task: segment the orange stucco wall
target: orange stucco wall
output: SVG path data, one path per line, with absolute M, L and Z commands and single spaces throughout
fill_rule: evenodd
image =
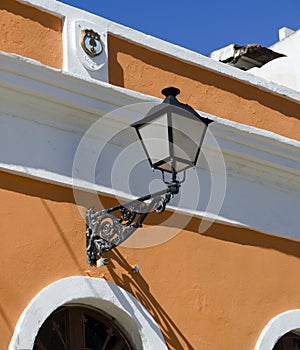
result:
M 187 227 L 172 239 L 158 246 L 142 249 L 119 248 L 110 253 L 111 262 L 107 268 L 96 269 L 86 265 L 85 248 L 85 224 L 74 202 L 72 190 L 1 172 L 0 176 L 1 190 L 0 210 L 1 214 L 0 231 L 1 236 L 0 307 L 1 350 L 6 350 L 18 319 L 26 305 L 41 289 L 60 278 L 76 275 L 87 275 L 110 280 L 129 291 L 146 307 L 159 323 L 170 349 L 197 349 L 214 350 L 218 349 L 251 350 L 264 326 L 275 315 L 286 310 L 300 307 L 300 281 L 296 277 L 300 268 L 300 244 L 295 242 L 262 234 L 249 230 L 214 224 L 206 234 L 198 234 L 199 219 L 193 218 Z M 131 274 L 131 266 L 137 263 L 140 267 L 140 273 Z M 157 215 L 147 220 L 148 224 L 159 220 Z M 161 235 L 171 229 L 160 225 Z M 106 199 L 108 205 L 112 204 L 111 200 Z
M 110 83 L 144 93 L 162 98 L 161 89 L 171 85 L 180 88 L 181 92 L 179 99 L 197 109 L 220 117 L 274 132 L 293 139 L 300 140 L 299 104 L 249 85 L 236 80 L 181 61 L 177 59 L 158 53 L 113 36 L 109 35 L 108 41 L 109 49 L 109 77 Z
M 62 68 L 62 20 L 48 13 L 43 12 L 32 7 L 18 3 L 16 0 L 0 0 L 0 22 L 1 26 L 0 45 L 0 50 L 5 52 L 14 53 L 29 58 L 37 60 L 44 64 L 57 68 Z

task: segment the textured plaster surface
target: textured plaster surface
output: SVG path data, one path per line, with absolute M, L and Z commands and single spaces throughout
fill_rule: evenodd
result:
M 0 49 L 2 51 L 13 53 L 37 60 L 46 65 L 58 68 L 62 68 L 62 20 L 50 14 L 28 6 L 21 4 L 14 0 L 1 0 L 0 7 L 1 26 Z

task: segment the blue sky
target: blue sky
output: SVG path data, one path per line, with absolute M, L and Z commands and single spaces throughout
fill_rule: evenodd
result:
M 278 40 L 278 28 L 287 27 L 295 30 L 300 28 L 300 0 L 259 0 L 243 1 L 232 0 L 222 1 L 218 0 L 210 1 L 195 0 L 173 1 L 152 0 L 148 1 L 139 0 L 106 0 L 102 1 L 96 0 L 58 0 L 65 3 L 85 10 L 140 31 L 187 48 L 205 55 L 217 49 L 232 43 L 243 45 L 254 43 L 263 45 L 267 47 Z

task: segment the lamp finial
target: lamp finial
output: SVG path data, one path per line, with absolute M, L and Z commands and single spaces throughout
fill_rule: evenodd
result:
M 178 88 L 170 86 L 171 87 L 168 87 L 164 88 L 161 92 L 164 96 L 169 97 L 167 96 L 172 96 L 176 97 L 179 93 L 180 95 L 180 90 Z

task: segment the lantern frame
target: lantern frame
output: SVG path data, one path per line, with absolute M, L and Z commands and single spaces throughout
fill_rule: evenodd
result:
M 162 90 L 162 94 L 166 96 L 165 100 L 160 104 L 152 108 L 143 119 L 142 119 L 130 125 L 135 128 L 139 139 L 140 140 L 149 162 L 153 169 L 157 169 L 163 172 L 168 172 L 173 174 L 173 178 L 176 178 L 177 173 L 185 170 L 196 165 L 201 149 L 208 125 L 213 121 L 201 116 L 190 106 L 182 103 L 177 100 L 176 96 L 180 93 L 179 89 L 173 87 L 169 87 Z M 190 139 L 191 143 L 194 143 L 195 150 L 193 159 L 190 157 L 183 158 L 176 155 L 175 147 L 179 147 L 174 142 L 174 125 L 173 127 L 174 118 L 186 118 L 186 122 L 193 121 L 191 128 L 196 121 L 202 123 L 203 127 L 202 133 L 196 143 L 196 140 Z M 167 129 L 167 135 L 168 149 L 168 156 L 161 156 L 159 160 L 153 161 L 146 141 L 141 133 L 141 129 L 148 125 L 155 125 L 155 121 L 162 116 L 166 116 L 167 125 L 165 126 Z M 177 167 L 177 163 L 184 164 L 179 168 Z M 188 137 L 187 133 L 180 131 L 180 132 Z M 156 140 L 156 136 L 154 132 L 153 140 Z M 180 153 L 187 155 L 184 151 Z M 169 163 L 169 167 L 165 166 Z

